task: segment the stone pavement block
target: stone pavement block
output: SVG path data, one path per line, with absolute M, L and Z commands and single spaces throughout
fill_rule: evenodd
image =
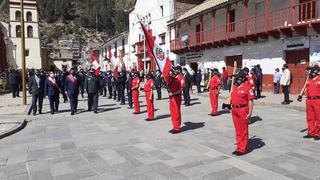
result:
M 43 170 L 41 171 L 36 171 L 32 173 L 31 174 L 31 179 L 34 180 L 45 180 L 43 179 L 48 180 L 52 180 L 54 179 L 52 175 L 49 170 Z
M 64 163 L 59 163 L 51 165 L 50 170 L 53 176 L 58 176 L 66 174 L 70 174 L 73 173 L 73 170 L 68 166 L 66 162 L 62 162 Z
M 0 166 L 0 179 L 5 179 L 6 175 L 6 166 Z
M 123 176 L 128 176 L 137 175 L 138 173 L 138 169 L 137 171 L 138 166 L 136 166 L 136 165 L 129 162 L 127 162 L 118 164 L 112 166 L 113 170 L 112 175 Z
M 289 173 L 284 175 L 285 176 L 295 180 L 311 180 L 315 178 L 313 178 L 301 175 L 294 173 Z
M 153 150 L 155 151 L 150 151 L 149 154 L 156 157 L 160 160 L 169 160 L 173 159 L 173 157 L 167 154 L 160 150 Z
M 220 157 L 212 158 L 208 158 L 201 160 L 201 158 L 198 158 L 198 161 L 193 161 L 180 166 L 175 167 L 176 170 L 179 171 L 186 169 L 189 169 L 190 168 L 199 166 L 208 164 L 213 163 L 215 162 L 224 160 L 230 158 L 226 156 L 218 156 Z
M 27 167 L 29 173 L 33 173 L 35 172 L 49 170 L 49 168 L 48 161 L 30 161 L 26 163 Z
M 9 176 L 5 179 L 8 180 L 29 180 L 28 174 L 24 173 L 22 174 L 21 174 L 13 176 Z
M 79 178 L 74 174 L 63 174 L 65 175 L 60 175 L 53 178 L 56 180 L 78 180 Z
M 74 173 L 77 177 L 78 178 L 80 179 L 83 178 L 97 176 L 98 174 L 88 165 L 85 165 L 81 166 L 71 167 Z
M 34 150 L 36 151 L 32 151 L 28 152 L 27 162 L 28 161 L 33 161 L 41 159 L 43 159 L 45 153 L 44 150 Z
M 136 143 L 138 144 L 134 144 L 134 146 L 146 152 L 148 152 L 156 150 L 156 148 L 151 145 L 147 143 Z
M 261 178 L 259 178 L 250 174 L 243 174 L 239 176 L 237 176 L 231 179 L 238 180 L 261 180 Z M 265 178 L 268 179 L 268 177 Z
M 8 165 L 7 168 L 7 174 L 8 178 L 10 176 L 15 176 L 23 174 L 27 174 L 27 171 L 25 163 L 18 163 L 20 164 Z
M 220 171 L 212 173 L 209 174 L 203 177 L 203 179 L 218 180 L 222 180 L 234 178 L 241 175 L 245 174 L 245 172 L 233 167 L 234 168 L 227 169 Z

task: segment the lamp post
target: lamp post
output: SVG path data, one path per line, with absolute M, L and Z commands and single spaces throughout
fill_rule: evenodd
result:
M 21 33 L 21 52 L 22 70 L 22 82 L 23 100 L 23 105 L 27 105 L 26 82 L 26 72 L 25 55 L 25 40 L 24 17 L 24 4 L 23 0 L 20 0 L 21 14 Z

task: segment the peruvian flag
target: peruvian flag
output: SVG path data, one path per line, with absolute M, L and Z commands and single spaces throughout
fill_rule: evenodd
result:
M 108 49 L 108 57 L 110 60 L 111 65 L 110 66 L 112 72 L 113 70 L 113 75 L 116 80 L 120 79 L 119 78 L 118 65 L 118 63 L 111 50 L 112 49 Z
M 142 23 L 140 23 L 142 28 L 145 35 L 147 48 L 149 52 L 149 58 L 154 57 L 154 58 L 156 61 L 156 63 L 163 76 L 163 77 L 167 84 L 169 83 L 169 77 L 170 79 L 169 73 L 172 66 L 171 61 L 170 61 L 168 52 L 158 44 L 157 44 L 152 36 L 146 29 Z
M 96 55 L 95 54 L 93 49 L 91 49 L 91 57 L 90 57 L 92 65 L 95 70 L 95 73 L 98 77 L 99 75 L 99 74 L 101 67 L 99 61 L 99 57 Z

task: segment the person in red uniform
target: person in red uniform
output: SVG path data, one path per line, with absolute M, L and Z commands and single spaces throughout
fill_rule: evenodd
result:
M 140 73 L 136 72 L 133 74 L 132 87 L 131 89 L 132 93 L 133 100 L 134 106 L 134 114 L 138 114 L 140 113 L 139 96 L 139 87 L 140 81 L 139 74 Z
M 174 70 L 172 68 L 170 71 L 170 79 L 168 84 L 169 94 L 169 98 L 170 98 L 169 102 L 171 118 L 173 126 L 173 129 L 169 131 L 169 132 L 173 134 L 180 133 L 181 131 L 181 103 L 182 99 L 181 94 L 182 93 L 181 82 L 177 77 Z
M 254 92 L 255 88 L 255 80 L 252 73 L 251 72 L 250 74 L 249 68 L 246 67 L 242 69 L 245 74 L 247 79 L 246 83 L 248 83 L 248 84 Z M 252 72 L 252 70 L 250 71 Z
M 178 79 L 181 85 L 181 89 L 183 89 L 185 87 L 185 83 L 184 76 L 182 74 L 182 70 L 181 66 L 176 66 L 175 69 L 176 78 Z
M 146 81 L 144 85 L 144 89 L 145 93 L 147 107 L 148 117 L 146 120 L 146 121 L 150 121 L 154 120 L 154 100 L 153 91 L 154 83 L 153 76 L 151 72 L 149 72 L 146 76 Z
M 215 116 L 218 115 L 218 99 L 219 93 L 221 86 L 221 81 L 219 76 L 219 72 L 218 69 L 214 68 L 213 71 L 213 76 L 210 81 L 209 83 L 210 95 L 210 100 L 212 109 L 211 116 Z
M 246 76 L 244 72 L 243 71 L 239 71 L 239 72 L 236 76 L 235 82 L 232 91 L 231 96 L 232 112 L 232 116 L 235 128 L 236 136 L 237 147 L 233 154 L 238 156 L 243 155 L 247 153 L 248 139 L 249 134 L 248 131 L 249 120 L 251 117 L 253 107 L 253 103 L 254 95 L 252 90 L 250 86 L 246 81 Z
M 308 127 L 308 134 L 303 137 L 306 138 L 313 138 L 316 140 L 320 140 L 320 86 L 319 67 L 315 66 L 310 68 L 309 78 L 308 78 L 305 91 L 304 90 L 303 95 L 306 91 L 306 98 L 307 96 L 306 105 L 306 116 Z M 301 94 L 298 98 L 298 101 L 302 102 L 302 97 Z

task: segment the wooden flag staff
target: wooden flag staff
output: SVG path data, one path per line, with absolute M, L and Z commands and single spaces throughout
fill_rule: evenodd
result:
M 231 107 L 231 95 L 232 93 L 235 80 L 235 77 L 238 70 L 237 66 L 237 62 L 235 60 L 234 62 L 234 67 L 232 77 L 232 82 L 230 92 L 228 97 L 225 103 L 222 104 L 222 109 L 229 109 L 230 111 Z

